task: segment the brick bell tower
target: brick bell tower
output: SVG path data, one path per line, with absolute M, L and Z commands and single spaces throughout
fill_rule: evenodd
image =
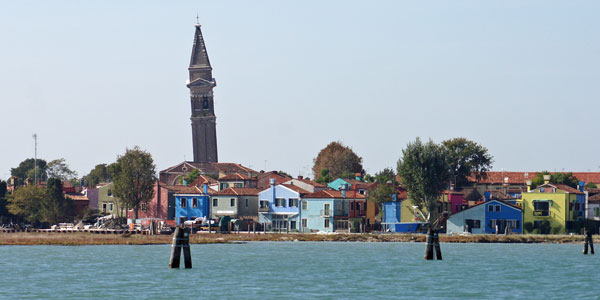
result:
M 187 86 L 190 90 L 191 106 L 191 119 L 194 162 L 209 163 L 214 162 L 218 162 L 217 149 L 216 122 L 216 117 L 214 111 L 213 89 L 216 85 L 216 81 L 212 76 L 212 70 L 201 31 L 201 25 L 196 23 L 194 40 L 189 69 L 189 81 Z

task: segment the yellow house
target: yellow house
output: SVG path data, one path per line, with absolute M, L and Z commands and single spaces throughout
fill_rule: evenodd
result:
M 522 208 L 524 229 L 530 233 L 537 229 L 537 233 L 566 233 L 567 229 L 571 227 L 571 222 L 580 218 L 579 211 L 584 210 L 585 194 L 574 188 L 565 185 L 557 184 L 552 184 L 547 182 L 535 189 L 522 194 L 522 199 L 518 202 Z

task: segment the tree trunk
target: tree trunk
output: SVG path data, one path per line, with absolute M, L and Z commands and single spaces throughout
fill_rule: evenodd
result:
M 136 205 L 134 208 L 134 217 L 137 221 L 138 217 L 138 211 L 139 205 Z

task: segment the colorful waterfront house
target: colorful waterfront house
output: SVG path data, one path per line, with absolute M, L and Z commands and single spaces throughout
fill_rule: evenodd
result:
M 508 203 L 514 205 L 518 205 L 518 203 L 520 199 L 521 193 L 511 193 L 501 190 L 489 190 L 484 192 L 484 201 L 496 200 L 500 200 Z M 518 194 L 518 197 L 514 196 Z
M 593 233 L 597 235 L 600 231 L 600 193 L 599 193 L 592 196 L 587 199 L 587 210 L 586 217 L 588 220 L 592 220 L 594 223 L 594 227 L 595 229 Z
M 423 220 L 415 218 L 413 207 L 407 207 L 413 202 L 408 200 L 407 192 L 405 189 L 399 188 L 393 200 L 394 201 L 384 202 L 382 206 L 383 210 L 382 222 L 383 230 L 389 232 L 414 232 L 418 231 L 423 227 L 425 223 Z M 405 214 L 409 214 L 413 219 L 402 218 L 403 214 L 403 210 Z M 404 210 L 402 209 L 404 204 Z
M 124 215 L 125 211 L 125 207 L 120 207 L 120 199 L 114 196 L 113 189 L 113 183 L 109 183 L 105 184 L 97 185 L 97 198 L 98 208 L 101 213 L 107 215 L 113 215 L 115 216 L 120 215 Z
M 240 230 L 247 230 L 253 223 L 258 222 L 258 195 L 261 190 L 254 188 L 229 188 L 216 192 L 211 195 L 211 219 L 218 219 L 227 216 L 234 220 L 237 219 L 241 221 L 241 225 Z
M 312 181 L 303 177 L 304 176 L 298 176 L 298 178 L 292 178 L 284 182 L 283 183 L 297 186 L 311 193 L 313 193 L 324 190 L 329 189 L 326 185 Z
M 535 189 L 522 194 L 522 198 L 519 202 L 523 210 L 523 216 L 524 228 L 529 228 L 539 233 L 565 233 L 573 230 L 573 222 L 585 219 L 585 194 L 580 190 L 561 184 L 552 184 L 547 182 Z
M 444 203 L 448 203 L 449 207 L 448 213 L 453 214 L 463 210 L 465 208 L 464 199 L 464 193 L 453 190 L 447 190 L 442 193 L 443 200 L 440 202 Z
M 366 199 L 364 195 L 353 191 L 323 190 L 305 195 L 302 199 L 301 212 L 300 216 L 301 220 L 301 226 L 300 230 L 304 232 L 364 232 L 366 217 Z
M 259 222 L 262 226 L 266 226 L 266 230 L 298 230 L 301 211 L 299 205 L 301 199 L 305 195 L 310 193 L 302 189 L 297 186 L 285 184 L 275 185 L 275 180 L 271 178 L 271 186 L 258 194 L 258 210 Z
M 205 184 L 202 189 L 194 185 L 187 190 L 174 194 L 175 200 L 175 220 L 178 225 L 188 220 L 194 220 L 198 218 L 204 218 L 208 219 L 210 216 L 210 211 L 209 202 L 210 196 L 208 188 Z
M 513 233 L 522 233 L 522 211 L 520 207 L 508 203 L 500 200 L 491 200 L 479 204 L 459 212 L 450 216 L 447 221 L 447 233 L 459 233 L 468 232 L 476 234 Z

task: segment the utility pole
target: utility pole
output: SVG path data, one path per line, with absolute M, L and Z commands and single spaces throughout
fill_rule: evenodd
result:
M 36 187 L 38 185 L 37 168 L 37 134 L 35 133 L 33 134 L 34 142 L 34 170 L 35 176 L 34 174 L 35 183 Z

